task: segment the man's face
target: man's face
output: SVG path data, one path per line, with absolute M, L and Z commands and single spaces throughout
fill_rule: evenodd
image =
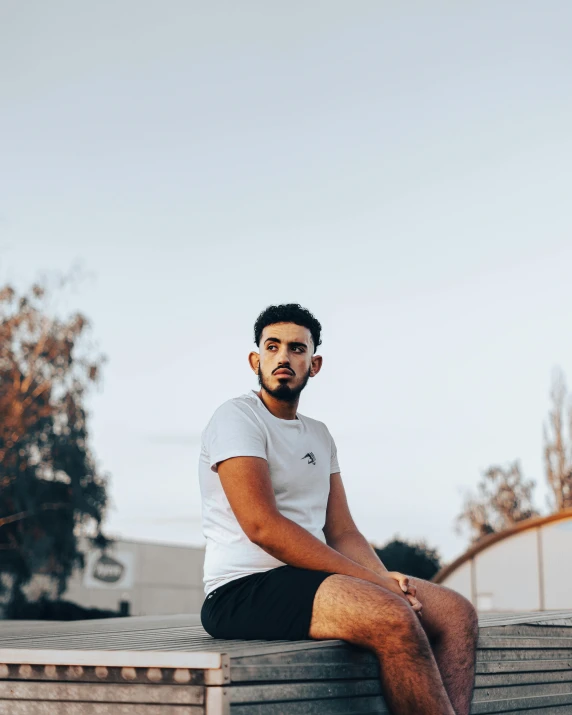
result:
M 259 356 L 255 353 L 251 353 L 251 364 L 257 373 L 260 385 L 268 393 L 278 399 L 286 401 L 294 401 L 304 388 L 309 378 L 317 373 L 321 364 L 321 358 L 313 355 L 314 347 L 310 331 L 306 328 L 292 323 L 279 323 L 264 327 L 261 337 L 259 348 Z

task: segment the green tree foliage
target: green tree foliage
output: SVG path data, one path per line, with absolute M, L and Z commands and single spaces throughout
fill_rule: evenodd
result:
M 409 542 L 396 537 L 382 547 L 374 547 L 377 554 L 388 570 L 400 572 L 412 576 L 427 580 L 431 579 L 441 567 L 441 560 L 437 550 L 428 546 L 424 541 Z
M 519 462 L 515 461 L 506 467 L 498 466 L 492 466 L 484 472 L 481 480 L 477 487 L 477 495 L 470 494 L 466 497 L 463 510 L 457 520 L 457 526 L 459 530 L 468 529 L 472 541 L 476 542 L 488 534 L 503 531 L 518 522 L 539 515 L 532 503 L 532 491 L 534 487 L 534 482 L 525 480 L 522 475 Z
M 106 504 L 106 478 L 99 473 L 88 445 L 87 416 L 84 403 L 87 389 L 98 380 L 102 363 L 102 356 L 91 357 L 84 351 L 87 320 L 80 314 L 61 320 L 50 314 L 46 289 L 36 285 L 23 295 L 8 286 L 0 291 L 0 589 L 9 608 L 23 599 L 22 587 L 37 573 L 47 574 L 54 579 L 59 596 L 63 593 L 73 568 L 83 564 L 78 541 L 81 536 L 92 538 L 100 545 L 106 544 L 100 529 Z

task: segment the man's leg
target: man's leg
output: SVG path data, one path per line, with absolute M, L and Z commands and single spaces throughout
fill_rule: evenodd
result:
M 380 663 L 380 675 L 385 698 L 393 715 L 455 715 L 445 689 L 427 637 L 414 611 L 403 599 L 383 588 L 359 579 L 336 574 L 329 577 L 318 588 L 314 601 L 309 634 L 311 638 L 320 639 L 339 638 L 375 651 Z
M 478 621 L 475 609 L 464 597 L 451 590 L 423 580 L 411 578 L 411 582 L 417 589 L 417 596 L 423 607 L 423 614 L 420 621 L 430 640 L 435 658 L 447 693 L 457 715 L 469 715 L 474 684 L 475 658 L 478 636 Z

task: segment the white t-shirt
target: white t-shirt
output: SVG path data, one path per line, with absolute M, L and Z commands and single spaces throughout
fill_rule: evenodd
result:
M 202 504 L 203 532 L 206 538 L 204 581 L 206 594 L 232 580 L 251 574 L 266 571 L 284 564 L 250 541 L 240 526 L 223 491 L 217 472 L 217 464 L 232 457 L 245 456 L 259 457 L 267 460 L 278 510 L 282 514 L 325 542 L 323 530 L 330 487 L 330 475 L 339 471 L 335 444 L 327 428 L 322 422 L 297 414 L 297 419 L 285 420 L 274 416 L 264 405 L 256 393 L 251 392 L 226 402 L 217 409 L 203 433 L 199 469 Z

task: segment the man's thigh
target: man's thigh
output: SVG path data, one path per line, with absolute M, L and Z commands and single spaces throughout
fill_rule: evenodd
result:
M 352 643 L 374 647 L 382 636 L 400 638 L 411 634 L 411 630 L 419 629 L 418 620 L 412 608 L 404 599 L 384 588 L 363 580 L 338 574 L 334 574 L 326 579 L 317 590 L 314 600 L 309 634 L 310 638 L 319 639 L 339 638 Z

